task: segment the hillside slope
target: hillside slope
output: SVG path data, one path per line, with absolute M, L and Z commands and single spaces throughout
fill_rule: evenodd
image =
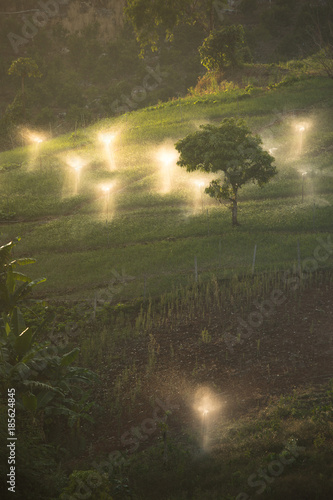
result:
M 299 240 L 301 259 L 312 256 L 319 232 L 324 238 L 331 232 L 332 206 L 332 80 L 313 78 L 265 92 L 261 90 L 231 91 L 200 98 L 187 98 L 110 119 L 70 135 L 47 140 L 47 133 L 43 143 L 1 154 L 1 243 L 16 236 L 22 237 L 19 253 L 36 256 L 38 263 L 34 272 L 48 277 L 44 290 L 45 295 L 92 297 L 96 290 L 106 289 L 115 270 L 133 278 L 122 291 L 121 298 L 129 298 L 170 289 L 178 283 L 184 283 L 193 276 L 195 256 L 201 276 L 216 274 L 223 276 L 251 271 L 254 245 L 257 245 L 256 271 L 274 268 L 285 269 L 297 261 Z M 262 136 L 265 147 L 273 150 L 279 175 L 262 190 L 251 184 L 240 192 L 240 228 L 231 228 L 229 210 L 218 205 L 203 192 L 209 177 L 187 173 L 176 166 L 174 143 L 203 123 L 218 123 L 224 116 L 238 116 L 244 118 L 252 129 Z M 111 133 L 115 136 L 110 146 L 100 141 L 100 133 Z M 80 174 L 75 168 L 77 161 L 82 167 Z M 109 196 L 102 186 L 110 186 Z M 24 131 L 27 142 L 30 132 Z M 300 134 L 299 125 L 306 130 Z

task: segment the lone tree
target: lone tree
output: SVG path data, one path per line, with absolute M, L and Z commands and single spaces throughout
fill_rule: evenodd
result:
M 219 30 L 212 31 L 208 37 L 203 42 L 199 50 L 201 62 L 208 70 L 216 70 L 221 71 L 228 67 L 235 67 L 239 65 L 241 61 L 241 50 L 244 45 L 244 39 L 245 33 L 242 25 L 232 25 L 224 27 Z
M 7 73 L 10 75 L 20 76 L 21 80 L 22 98 L 24 114 L 24 118 L 26 115 L 26 108 L 25 85 L 25 79 L 28 77 L 38 78 L 42 77 L 42 73 L 39 70 L 37 63 L 33 59 L 29 58 L 20 58 L 14 61 L 13 61 Z
M 211 182 L 205 192 L 222 204 L 224 199 L 231 201 L 232 219 L 232 225 L 238 225 L 237 215 L 238 203 L 238 191 L 245 184 L 251 182 L 256 183 L 261 187 L 269 181 L 277 172 L 276 167 L 272 165 L 274 158 L 267 152 L 262 149 L 262 141 L 259 136 L 254 136 L 243 120 L 237 121 L 233 118 L 225 118 L 219 126 L 209 125 L 200 125 L 201 130 L 191 134 L 176 143 L 175 147 L 180 154 L 178 164 L 189 172 L 198 170 L 209 173 L 216 173 L 220 176 Z

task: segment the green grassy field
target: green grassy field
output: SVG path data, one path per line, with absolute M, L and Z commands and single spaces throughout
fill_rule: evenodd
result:
M 247 93 L 237 90 L 201 97 L 188 97 L 104 121 L 74 134 L 44 141 L 40 146 L 33 145 L 0 154 L 1 195 L 0 214 L 1 245 L 19 235 L 22 240 L 15 254 L 32 256 L 37 259 L 32 276 L 47 276 L 47 281 L 38 292 L 46 297 L 93 298 L 96 290 L 105 288 L 112 279 L 114 270 L 131 278 L 116 296 L 119 301 L 142 296 L 146 279 L 146 294 L 157 295 L 191 279 L 194 273 L 194 258 L 197 257 L 199 274 L 222 276 L 251 272 L 254 245 L 257 245 L 256 270 L 287 269 L 296 264 L 298 239 L 302 259 L 313 256 L 319 232 L 324 238 L 332 232 L 333 171 L 332 166 L 333 112 L 333 82 L 326 78 L 309 78 L 272 90 L 249 89 Z M 210 178 L 201 174 L 190 174 L 175 165 L 176 157 L 172 158 L 170 179 L 160 156 L 174 153 L 174 143 L 204 123 L 216 123 L 228 115 L 244 118 L 253 131 L 260 134 L 267 149 L 272 148 L 279 174 L 263 190 L 251 184 L 240 192 L 240 227 L 232 228 L 230 210 L 224 206 L 219 206 L 194 183 L 200 179 L 207 185 Z M 109 153 L 98 138 L 98 133 L 107 131 L 116 134 Z M 78 179 L 70 163 L 79 157 L 84 165 Z M 112 184 L 109 199 L 101 187 Z M 302 124 L 306 128 L 302 134 L 298 129 Z M 304 197 L 302 202 L 302 181 Z

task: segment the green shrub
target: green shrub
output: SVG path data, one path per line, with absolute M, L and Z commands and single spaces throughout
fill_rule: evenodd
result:
M 62 107 L 69 107 L 73 105 L 80 106 L 84 105 L 84 98 L 81 89 L 75 85 L 67 84 L 62 87 L 62 89 L 57 100 L 58 105 Z
M 55 118 L 53 111 L 51 111 L 49 107 L 44 107 L 37 116 L 35 120 L 36 125 L 42 125 L 40 126 L 46 125 L 50 123 L 54 122 Z

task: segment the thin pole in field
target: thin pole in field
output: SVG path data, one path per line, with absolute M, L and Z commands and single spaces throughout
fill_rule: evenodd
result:
M 143 297 L 145 301 L 146 299 L 146 275 L 144 275 L 144 297 Z
M 257 248 L 257 244 L 255 244 L 253 258 L 252 270 L 252 274 L 254 274 L 255 267 L 256 257 Z
M 194 259 L 194 266 L 195 282 L 199 281 L 198 280 L 198 271 L 197 260 L 197 256 L 195 256 Z
M 219 267 L 222 267 L 222 241 L 220 238 L 219 243 Z
M 210 233 L 210 224 L 209 215 L 209 211 L 207 208 L 207 219 L 208 233 L 208 237 Z
M 93 308 L 93 318 L 95 321 L 96 317 L 97 301 L 97 293 L 95 293 Z
M 300 242 L 298 238 L 297 242 L 297 246 L 298 262 L 298 268 L 300 274 L 301 272 L 301 259 L 300 246 Z
M 314 201 L 313 206 L 313 231 L 315 231 L 315 216 L 316 206 Z

